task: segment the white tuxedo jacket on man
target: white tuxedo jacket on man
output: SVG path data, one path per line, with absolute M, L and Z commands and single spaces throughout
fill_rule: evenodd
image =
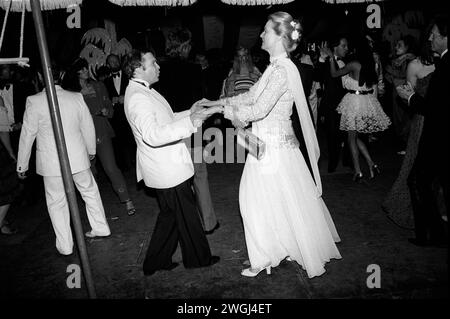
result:
M 37 139 L 36 150 L 36 173 L 43 176 L 61 176 L 61 170 L 57 151 L 45 88 L 42 92 L 27 98 L 25 111 L 22 129 L 20 137 L 17 164 L 17 172 L 23 172 L 28 170 L 28 165 L 32 147 L 34 140 Z M 56 91 L 67 150 L 72 173 L 74 174 L 90 168 L 89 154 L 93 156 L 96 152 L 96 143 L 95 130 L 91 114 L 81 94 L 67 91 L 56 85 Z
M 189 117 L 190 110 L 174 114 L 166 99 L 155 90 L 147 87 L 142 83 L 131 80 L 126 90 L 124 104 L 125 113 L 134 135 L 137 146 L 136 165 L 137 181 L 144 180 L 146 186 L 159 189 L 175 187 L 193 176 L 194 170 L 190 153 L 182 139 L 188 137 L 196 131 Z

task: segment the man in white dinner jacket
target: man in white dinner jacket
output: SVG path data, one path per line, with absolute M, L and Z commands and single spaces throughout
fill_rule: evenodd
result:
M 26 106 L 20 138 L 17 162 L 17 171 L 20 178 L 25 178 L 34 141 L 36 138 L 36 173 L 43 176 L 47 206 L 50 217 L 56 236 L 56 248 L 61 255 L 70 255 L 73 251 L 73 239 L 70 224 L 70 214 L 62 178 L 61 171 L 46 93 L 46 88 L 41 92 L 27 98 Z M 86 237 L 105 237 L 110 235 L 110 230 L 108 225 L 99 191 L 90 169 L 90 159 L 94 158 L 96 151 L 96 145 L 95 130 L 91 114 L 81 94 L 64 90 L 59 86 L 55 85 L 63 129 L 73 180 L 85 203 L 88 219 L 92 230 L 86 233 Z M 57 85 L 60 72 L 56 66 L 52 66 L 53 78 Z
M 221 112 L 220 107 L 204 109 L 195 103 L 189 110 L 174 114 L 166 99 L 150 86 L 159 80 L 159 66 L 153 54 L 149 52 L 135 50 L 126 56 L 124 69 L 130 81 L 125 94 L 125 113 L 134 135 L 137 146 L 136 170 L 138 182 L 143 179 L 146 186 L 155 189 L 160 207 L 160 212 L 155 225 L 143 267 L 144 275 L 150 275 L 159 270 L 170 270 L 176 267 L 177 263 L 171 261 L 179 241 L 183 259 L 183 263 L 186 268 L 193 268 L 209 266 L 218 262 L 220 257 L 211 256 L 209 244 L 204 233 L 191 185 L 194 171 L 190 153 L 182 140 L 194 133 L 206 118 L 215 112 Z

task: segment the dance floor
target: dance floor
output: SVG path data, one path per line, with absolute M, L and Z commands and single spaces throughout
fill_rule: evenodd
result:
M 244 235 L 238 204 L 238 187 L 243 164 L 212 164 L 208 166 L 211 192 L 214 205 L 221 227 L 213 234 L 208 237 L 213 254 L 221 256 L 221 262 L 208 268 L 186 270 L 182 265 L 171 271 L 163 271 L 147 278 L 143 274 L 141 265 L 158 212 L 155 195 L 136 185 L 134 171 L 124 172 L 137 209 L 136 215 L 129 217 L 119 203 L 104 174 L 100 172 L 98 180 L 112 234 L 109 238 L 86 240 L 98 298 L 144 299 L 191 298 L 236 298 L 240 299 L 261 298 L 287 299 L 356 298 L 448 298 L 448 264 L 447 249 L 415 247 L 406 240 L 413 236 L 413 231 L 400 228 L 390 221 L 380 207 L 382 201 L 396 177 L 402 158 L 396 155 L 388 133 L 370 145 L 373 156 L 382 169 L 382 174 L 375 179 L 359 184 L 352 182 L 351 173 L 347 168 L 339 167 L 335 173 L 326 174 L 326 150 L 320 165 L 322 173 L 323 197 L 331 213 L 342 241 L 338 246 L 343 258 L 329 262 L 324 275 L 310 280 L 297 264 L 285 261 L 272 271 L 271 276 L 261 273 L 255 279 L 240 276 L 243 261 L 247 259 Z M 45 200 L 31 207 L 15 208 L 10 220 L 20 229 L 21 233 L 11 237 L 0 236 L 0 298 L 87 298 L 83 280 L 81 289 L 68 289 L 67 284 L 67 267 L 71 264 L 79 264 L 78 253 L 65 257 L 58 256 L 54 244 L 54 234 L 46 211 Z M 372 272 L 371 267 L 378 267 L 381 275 L 379 288 L 368 288 L 367 281 Z M 80 210 L 84 227 L 88 231 L 88 223 L 80 200 Z M 182 261 L 179 248 L 174 256 L 174 261 Z

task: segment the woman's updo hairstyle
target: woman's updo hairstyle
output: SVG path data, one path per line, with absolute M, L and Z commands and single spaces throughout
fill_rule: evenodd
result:
M 293 19 L 291 15 L 285 12 L 277 12 L 270 15 L 269 18 L 272 21 L 274 25 L 273 29 L 277 35 L 282 37 L 282 42 L 285 50 L 289 53 L 295 50 L 297 46 L 301 39 L 302 31 L 302 27 L 300 23 L 297 19 Z

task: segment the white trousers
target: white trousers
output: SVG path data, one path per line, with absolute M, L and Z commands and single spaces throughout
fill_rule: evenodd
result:
M 73 249 L 73 240 L 70 223 L 70 215 L 68 203 L 66 196 L 62 176 L 43 176 L 47 206 L 52 224 L 56 237 L 56 248 L 62 254 L 67 255 L 72 253 Z M 72 175 L 74 183 L 81 195 L 85 203 L 87 215 L 92 231 L 97 235 L 102 236 L 106 236 L 110 235 L 110 230 L 105 215 L 104 209 L 98 187 L 90 169 L 88 169 Z

